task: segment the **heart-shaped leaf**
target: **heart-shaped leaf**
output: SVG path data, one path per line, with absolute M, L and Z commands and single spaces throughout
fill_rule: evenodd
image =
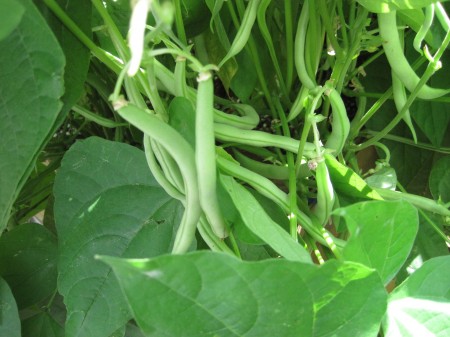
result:
M 218 336 L 305 336 L 376 336 L 386 305 L 386 293 L 377 274 L 364 266 L 350 262 L 330 261 L 320 267 L 310 264 L 277 259 L 254 262 L 243 262 L 229 255 L 209 252 L 196 252 L 183 255 L 160 256 L 154 259 L 131 260 L 109 257 L 100 257 L 112 267 L 132 310 L 134 318 L 147 336 L 172 336 L 195 337 Z
M 60 255 L 58 263 L 59 274 L 58 289 L 63 296 L 67 309 L 65 336 L 108 337 L 119 330 L 124 331 L 124 326 L 131 317 L 128 305 L 120 292 L 118 284 L 109 267 L 93 258 L 95 254 L 103 254 L 128 257 L 150 257 L 169 252 L 172 244 L 174 233 L 182 215 L 181 204 L 169 197 L 161 187 L 155 186 L 155 182 L 148 170 L 144 153 L 128 145 L 106 141 L 99 138 L 92 138 L 75 145 L 69 150 L 64 158 L 55 183 L 55 212 L 57 216 L 56 225 L 59 236 L 59 245 Z
M 344 217 L 351 236 L 343 251 L 344 259 L 361 263 L 376 269 L 384 283 L 386 284 L 392 279 L 402 266 L 406 260 L 412 248 L 418 229 L 419 220 L 417 210 L 407 202 L 401 201 L 388 202 L 386 201 L 370 201 L 358 203 L 344 208 L 339 209 L 336 213 Z

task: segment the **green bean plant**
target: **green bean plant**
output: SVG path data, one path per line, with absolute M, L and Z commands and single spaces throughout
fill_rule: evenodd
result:
M 450 230 L 450 95 L 449 63 L 450 23 L 448 2 L 432 0 L 101 0 L 1 0 L 0 5 L 0 336 L 111 337 L 346 336 L 450 336 L 450 303 Z

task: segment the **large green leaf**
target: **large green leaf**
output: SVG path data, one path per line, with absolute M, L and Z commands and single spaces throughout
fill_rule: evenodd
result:
M 429 184 L 430 190 L 435 200 L 440 200 L 445 203 L 450 202 L 450 155 L 442 158 L 434 164 L 430 174 L 429 180 Z
M 143 152 L 129 145 L 108 141 L 96 137 L 92 137 L 76 143 L 65 154 L 59 173 L 56 177 L 54 189 L 55 199 L 54 211 L 55 215 L 55 221 L 58 225 L 58 234 L 64 236 L 66 229 L 70 229 L 70 221 L 80 212 L 84 205 L 97 197 L 104 191 L 116 187 L 126 185 L 138 185 L 159 186 L 149 171 Z
M 21 332 L 20 321 L 17 306 L 15 300 L 11 291 L 8 285 L 5 280 L 0 277 L 0 336 L 17 337 L 21 337 Z
M 123 327 L 131 317 L 125 300 L 120 294 L 119 286 L 109 267 L 93 259 L 95 254 L 104 254 L 129 257 L 150 257 L 170 252 L 176 226 L 180 221 L 182 213 L 181 205 L 169 197 L 161 187 L 157 186 L 148 169 L 143 152 L 128 145 L 106 141 L 98 138 L 91 138 L 73 146 L 65 156 L 55 182 L 55 203 L 56 225 L 59 236 L 60 257 L 58 263 L 59 272 L 58 289 L 63 296 L 67 309 L 66 336 L 108 337 L 117 331 L 125 331 Z
M 38 224 L 24 224 L 11 231 L 5 233 L 0 239 L 0 274 L 9 284 L 16 299 L 18 307 L 22 309 L 39 302 L 52 294 L 56 289 L 57 272 L 56 268 L 57 250 L 57 245 L 55 236 L 43 226 Z
M 0 22 L 2 22 L 0 29 L 0 41 L 8 36 L 19 24 L 23 16 L 25 9 L 21 4 L 14 0 L 3 0 L 0 4 Z
M 27 319 L 22 322 L 22 337 L 64 337 L 64 330 L 47 312 L 43 312 Z
M 351 236 L 343 252 L 345 260 L 353 261 L 361 263 L 376 269 L 380 275 L 382 281 L 386 284 L 395 276 L 406 260 L 412 248 L 418 229 L 418 217 L 417 210 L 407 202 L 401 201 L 390 202 L 382 201 L 369 201 L 355 204 L 341 209 L 336 212 L 344 217 Z
M 205 337 L 210 336 L 284 336 L 376 336 L 386 304 L 386 294 L 377 274 L 363 266 L 349 262 L 343 263 L 331 261 L 320 267 L 314 265 L 278 259 L 255 262 L 243 262 L 229 255 L 209 252 L 196 252 L 177 256 L 163 256 L 155 259 L 129 260 L 107 257 L 100 258 L 111 265 L 128 300 L 135 319 L 147 336 Z
M 432 259 L 424 263 L 421 268 L 414 272 L 407 280 L 394 290 L 389 297 L 387 314 L 383 326 L 386 337 L 408 336 L 413 337 L 436 336 L 450 336 L 450 283 L 447 276 L 450 275 L 450 256 L 445 256 Z
M 223 185 L 229 194 L 240 214 L 243 221 L 247 227 L 251 231 L 270 246 L 276 251 L 287 259 L 295 261 L 306 262 L 311 263 L 311 257 L 304 247 L 299 244 L 282 228 L 270 218 L 263 208 L 251 193 L 229 176 L 221 175 L 220 179 Z
M 27 0 L 21 0 L 20 3 L 25 9 L 22 19 L 17 27 L 7 37 L 0 41 L 0 50 L 8 52 L 0 52 L 0 110 L 2 121 L 0 125 L 0 198 L 0 232 L 4 229 L 10 213 L 12 205 L 29 174 L 33 166 L 38 153 L 42 147 L 52 129 L 61 107 L 60 97 L 63 93 L 63 79 L 64 57 L 56 39 L 31 1 Z
M 408 9 L 421 8 L 437 2 L 438 0 L 412 0 L 414 1 L 408 0 L 357 0 L 360 4 L 367 8 L 369 11 L 377 13 L 386 13 L 392 11 L 404 9 Z

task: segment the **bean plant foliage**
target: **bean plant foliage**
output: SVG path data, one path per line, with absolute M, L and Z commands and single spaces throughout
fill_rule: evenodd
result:
M 108 337 L 349 336 L 450 336 L 450 259 L 448 255 L 450 214 L 449 66 L 450 8 L 445 1 L 369 0 L 1 0 L 0 5 L 0 304 L 0 336 Z

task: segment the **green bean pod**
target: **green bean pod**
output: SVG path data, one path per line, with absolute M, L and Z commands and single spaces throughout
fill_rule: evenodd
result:
M 218 140 L 259 147 L 277 147 L 295 153 L 298 153 L 299 141 L 292 138 L 279 135 L 270 134 L 266 132 L 250 130 L 243 130 L 228 125 L 220 124 L 215 124 L 214 128 L 215 130 L 215 136 Z M 304 153 L 303 153 L 306 157 L 311 158 L 315 156 L 315 146 L 311 143 L 306 143 Z
M 392 84 L 394 103 L 399 114 L 402 111 L 403 107 L 406 103 L 407 99 L 405 88 L 400 80 L 396 74 L 392 71 Z M 409 109 L 404 113 L 403 119 L 409 128 L 412 134 L 415 143 L 417 143 L 417 138 L 413 123 L 412 122 Z
M 181 57 L 177 57 L 176 62 L 174 74 L 175 82 L 175 96 L 180 97 L 187 97 L 186 78 L 186 59 L 185 59 Z
M 330 102 L 332 110 L 332 131 L 330 135 L 327 140 L 325 147 L 333 150 L 333 154 L 337 155 L 342 152 L 346 141 L 350 131 L 350 123 L 349 119 L 347 115 L 346 109 L 342 99 L 340 95 L 335 89 L 331 89 L 328 95 Z
M 225 223 L 219 205 L 216 190 L 217 178 L 214 128 L 213 99 L 214 90 L 212 76 L 210 72 L 204 72 L 199 74 L 197 79 L 198 83 L 198 95 L 196 105 L 195 134 L 195 148 L 196 146 L 195 157 L 196 167 L 199 178 L 198 183 L 200 204 L 214 232 L 218 237 L 223 239 L 228 235 Z
M 302 9 L 298 23 L 295 39 L 294 45 L 295 53 L 295 64 L 298 76 L 302 85 L 311 90 L 315 88 L 316 86 L 315 80 L 309 77 L 306 66 L 305 57 L 305 51 L 306 35 L 309 19 L 309 8 L 308 1 L 305 1 L 302 7 Z
M 380 35 L 383 40 L 383 48 L 388 61 L 392 69 L 401 81 L 410 92 L 413 92 L 420 80 L 420 79 L 407 60 L 402 50 L 401 43 L 397 29 L 398 29 L 396 19 L 396 11 L 390 11 L 392 12 L 378 14 L 378 20 Z M 440 97 L 450 92 L 449 90 L 434 88 L 424 85 L 418 92 L 417 97 L 428 100 Z
M 231 46 L 226 55 L 220 63 L 219 68 L 227 61 L 232 57 L 238 54 L 244 48 L 250 37 L 251 31 L 256 19 L 258 6 L 259 6 L 260 0 L 250 0 L 245 11 L 241 26 L 240 26 Z
M 422 43 L 431 27 L 433 22 L 435 5 L 431 4 L 426 7 L 425 12 L 425 19 L 415 37 L 413 43 L 414 48 L 420 53 L 422 53 L 421 47 Z
M 317 165 L 316 172 L 317 194 L 317 203 L 313 211 L 313 213 L 316 217 L 318 221 L 323 227 L 327 222 L 330 217 L 332 212 L 335 199 L 334 191 L 333 187 L 325 161 L 326 160 L 321 160 Z
M 250 105 L 240 104 L 234 104 L 233 107 L 240 112 L 242 116 L 228 114 L 214 108 L 214 121 L 218 123 L 225 124 L 242 129 L 253 129 L 259 124 L 259 115 Z M 159 81 L 159 86 L 165 91 L 175 96 L 177 95 L 176 82 L 174 74 L 155 58 L 154 62 L 154 66 L 155 75 Z M 186 86 L 187 94 L 187 98 L 193 102 L 196 102 L 197 93 L 195 89 L 189 86 Z
M 121 117 L 155 140 L 162 145 L 175 160 L 178 164 L 183 175 L 185 186 L 186 199 L 185 210 L 178 230 L 176 236 L 172 253 L 183 253 L 188 250 L 195 236 L 195 230 L 201 214 L 198 191 L 197 173 L 195 167 L 194 152 L 192 148 L 183 137 L 170 126 L 151 113 L 127 102 L 114 102 L 115 109 Z

